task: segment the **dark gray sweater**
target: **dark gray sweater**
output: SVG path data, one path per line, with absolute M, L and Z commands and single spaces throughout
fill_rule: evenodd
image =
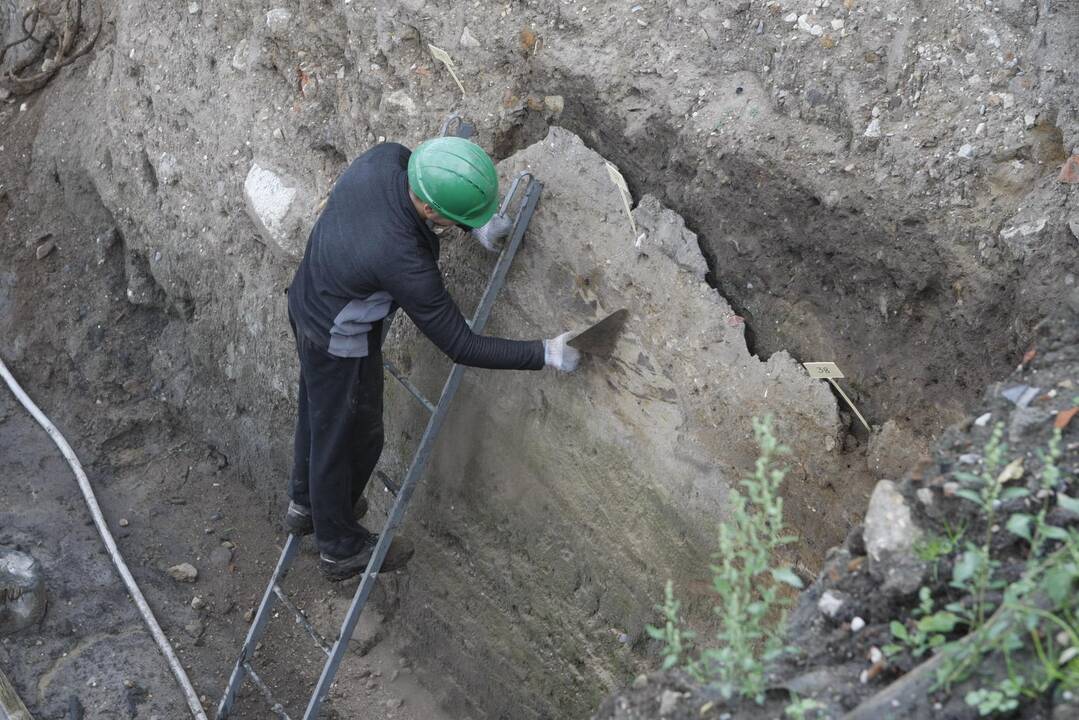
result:
M 374 325 L 400 306 L 431 341 L 457 364 L 496 369 L 540 369 L 545 365 L 542 341 L 516 341 L 473 334 L 445 287 L 438 267 L 439 241 L 412 205 L 407 182 L 408 149 L 396 143 L 379 144 L 354 160 L 337 182 L 310 235 L 305 253 L 288 292 L 288 308 L 299 332 L 332 355 L 340 357 L 365 357 L 368 353 L 368 334 Z

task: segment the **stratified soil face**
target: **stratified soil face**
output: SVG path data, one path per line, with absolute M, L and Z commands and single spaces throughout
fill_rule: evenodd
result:
M 576 2 L 487 3 L 222 3 L 108 2 L 95 49 L 59 72 L 42 91 L 0 97 L 0 357 L 62 428 L 86 465 L 122 549 L 209 707 L 218 697 L 278 551 L 298 373 L 284 297 L 320 202 L 348 162 L 383 139 L 415 146 L 456 110 L 477 126 L 477 141 L 498 160 L 504 186 L 527 167 L 546 189 L 488 329 L 512 338 L 553 337 L 625 306 L 631 318 L 611 360 L 587 362 L 576 375 L 469 372 L 405 527 L 419 551 L 408 572 L 384 578 L 326 713 L 396 717 L 558 718 L 588 716 L 608 692 L 655 663 L 645 629 L 669 576 L 698 630 L 711 623 L 708 562 L 727 493 L 754 465 L 750 418 L 770 413 L 792 454 L 785 490 L 787 520 L 802 539 L 788 558 L 808 580 L 862 517 L 876 480 L 901 478 L 946 426 L 966 416 L 986 384 L 1013 370 L 1049 311 L 1079 304 L 1076 189 L 1061 168 L 1079 138 L 1076 87 L 1068 53 L 1079 39 L 1079 9 L 1063 3 L 757 0 L 599 5 Z M 0 662 L 36 715 L 62 717 L 75 695 L 89 716 L 175 717 L 183 704 L 98 544 L 67 468 L 11 400 L 0 409 L 0 543 L 22 546 L 46 566 L 52 601 L 41 626 L 0 642 Z M 296 715 L 314 684 L 320 657 L 284 616 L 259 655 L 268 681 Z M 424 413 L 404 391 L 388 386 L 383 473 L 400 478 L 423 429 Z M 431 397 L 450 366 L 404 317 L 396 319 L 386 352 Z M 494 259 L 467 237 L 446 236 L 441 266 L 465 312 L 474 306 Z M 332 637 L 352 589 L 322 584 L 306 551 L 289 581 L 323 634 Z M 839 384 L 874 429 L 868 433 L 844 400 L 800 368 L 804 361 L 836 361 L 846 376 Z M 17 40 L 25 1 L 0 10 L 0 40 Z M 372 530 L 385 518 L 387 498 L 376 480 L 370 487 Z M 246 689 L 240 717 L 266 717 L 261 697 Z M 178 583 L 166 571 L 184 561 L 199 569 L 194 584 Z M 429 46 L 449 52 L 460 87 Z M 629 184 L 623 199 L 607 163 Z M 0 72 L 25 56 L 9 53 Z

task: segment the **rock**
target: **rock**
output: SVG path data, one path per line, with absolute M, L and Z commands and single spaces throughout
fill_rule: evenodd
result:
M 200 596 L 197 595 L 192 598 L 190 605 L 193 609 L 197 610 L 201 610 L 207 608 L 207 604 L 205 600 Z
M 959 157 L 966 159 L 974 159 L 977 152 L 976 147 L 968 143 L 960 147 L 957 153 Z
M 233 552 L 230 548 L 220 545 L 212 550 L 210 554 L 210 561 L 213 566 L 223 569 L 227 568 L 232 560 Z
M 841 594 L 831 590 L 828 590 L 823 593 L 818 601 L 817 605 L 820 612 L 830 618 L 835 619 L 838 615 L 844 603 L 844 599 Z
M 554 114 L 560 114 L 564 109 L 565 104 L 563 95 L 544 96 L 544 105 L 548 111 Z
M 178 161 L 174 155 L 167 153 L 162 153 L 159 159 L 156 172 L 159 183 L 165 185 L 173 185 L 179 180 Z
M 393 698 L 385 701 L 385 706 L 389 709 L 397 709 L 403 706 L 404 702 L 403 698 Z
M 383 95 L 380 105 L 380 110 L 384 111 L 387 106 L 398 108 L 405 111 L 409 115 L 415 115 L 417 112 L 417 107 L 415 102 L 410 96 L 407 91 L 401 89 Z
M 819 25 L 810 23 L 807 13 L 798 17 L 797 22 L 798 27 L 805 32 L 818 37 L 823 34 L 823 28 Z
M 56 246 L 53 240 L 49 239 L 37 247 L 36 252 L 36 258 L 39 260 L 43 259 L 47 256 L 54 250 Z
M 267 12 L 265 17 L 267 27 L 271 36 L 277 39 L 282 39 L 287 36 L 290 27 L 292 23 L 292 12 L 285 8 L 275 8 Z
M 845 20 L 838 18 L 834 18 L 836 19 L 831 20 L 830 24 L 833 30 L 839 30 L 843 29 L 845 25 Z
M 855 616 L 851 621 L 850 625 L 852 633 L 857 633 L 865 627 L 865 621 L 861 617 Z
M 245 622 L 249 623 L 253 622 L 256 612 L 256 608 L 251 608 L 244 612 L 243 618 Z
M 244 183 L 245 208 L 267 246 L 290 259 L 298 261 L 302 256 L 306 241 L 304 230 L 306 224 L 313 221 L 314 203 L 308 194 L 300 189 L 298 183 L 255 162 L 250 169 Z
M 1070 184 L 1074 184 L 1079 183 L 1079 155 L 1072 155 L 1066 160 L 1061 168 L 1058 178 L 1059 182 Z
M 459 45 L 464 48 L 477 48 L 481 47 L 481 43 L 473 36 L 468 26 L 465 26 L 459 40 Z
M 875 139 L 881 137 L 881 125 L 879 117 L 872 118 L 863 134 L 867 138 Z
M 11 96 L 11 92 L 6 88 L 0 86 L 0 101 L 5 101 Z
M 169 575 L 175 580 L 179 582 L 187 582 L 191 583 L 195 582 L 198 576 L 198 571 L 192 564 L 184 562 L 173 566 L 168 569 Z
M 664 690 L 660 698 L 659 715 L 665 717 L 671 715 L 675 710 L 679 701 L 683 695 L 679 693 L 668 689 Z
M 99 235 L 95 238 L 94 248 L 95 256 L 98 265 L 104 264 L 111 249 L 116 245 L 120 238 L 119 230 L 115 227 L 111 227 L 108 231 Z
M 191 15 L 195 15 L 200 12 L 200 8 L 199 4 L 195 2 L 191 2 L 188 6 L 188 13 Z
M 683 220 L 671 210 L 662 206 L 658 199 L 651 195 L 644 195 L 633 212 L 638 231 L 643 233 L 643 237 L 638 241 L 639 248 L 646 253 L 655 248 L 703 283 L 708 271 L 707 264 L 700 250 L 696 235 L 686 228 Z
M 1009 421 L 1008 438 L 1011 443 L 1018 443 L 1047 425 L 1056 414 L 1047 409 L 1030 406 L 1018 408 L 1013 412 Z
M 129 526 L 129 522 L 127 518 L 122 518 L 118 521 L 118 525 L 121 527 L 127 527 Z
M 0 636 L 13 633 L 36 624 L 44 614 L 47 602 L 46 589 L 40 563 L 27 553 L 11 548 L 0 548 Z
M 1068 220 L 1068 226 L 1073 236 L 1077 239 L 1079 239 L 1079 218 Z
M 869 439 L 866 457 L 868 469 L 876 475 L 878 479 L 887 479 L 898 480 L 909 470 L 929 455 L 928 444 L 909 430 L 903 429 L 893 420 L 889 420 L 875 433 Z
M 871 496 L 865 523 L 864 537 L 869 563 L 870 573 L 876 578 L 883 581 L 882 591 L 891 594 L 905 594 L 913 592 L 920 586 L 925 570 L 924 564 L 915 557 L 913 550 L 914 545 L 921 535 L 921 531 L 914 523 L 910 509 L 894 482 L 887 480 L 878 482 Z
M 644 687 L 648 684 L 648 680 L 647 675 L 643 674 L 639 674 L 634 680 L 632 686 L 635 689 L 640 689 Z
M 1048 220 L 1044 218 L 1042 219 L 1013 226 L 1001 230 L 1000 235 L 1002 239 L 1009 240 L 1028 237 L 1039 234 L 1046 227 Z

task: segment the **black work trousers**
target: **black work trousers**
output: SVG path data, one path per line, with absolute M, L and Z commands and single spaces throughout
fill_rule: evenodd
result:
M 357 523 L 353 509 L 362 495 L 383 448 L 383 374 L 381 348 L 382 324 L 377 322 L 369 334 L 369 355 L 363 358 L 341 358 L 330 355 L 293 328 L 300 364 L 298 415 L 295 434 L 293 467 L 289 485 L 289 495 L 294 502 L 311 508 L 317 546 L 321 552 L 335 558 L 347 557 L 360 551 L 369 537 L 369 532 Z

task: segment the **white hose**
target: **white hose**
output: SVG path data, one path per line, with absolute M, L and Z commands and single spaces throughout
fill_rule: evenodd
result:
M 92 517 L 112 560 L 157 644 L 167 661 L 186 698 L 190 711 L 196 720 L 208 720 L 196 692 L 124 561 L 108 528 L 88 479 L 74 452 L 61 433 L 25 393 L 0 358 L 0 374 L 16 397 L 46 431 L 64 456 L 77 478 L 81 490 Z

